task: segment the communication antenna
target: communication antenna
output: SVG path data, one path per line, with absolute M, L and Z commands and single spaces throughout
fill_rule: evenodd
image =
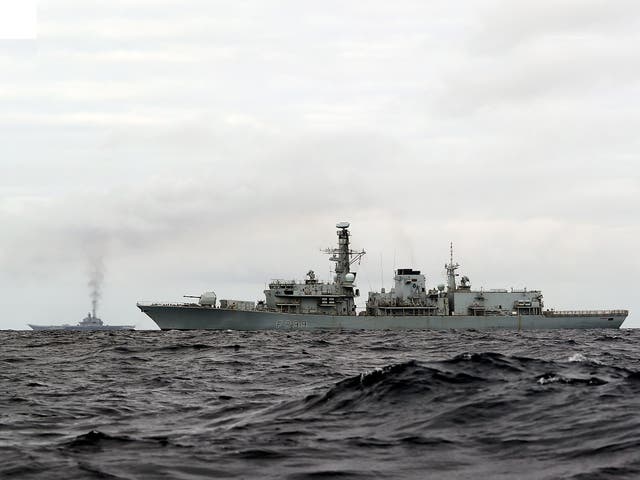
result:
M 396 249 L 394 249 L 394 255 L 393 266 L 394 276 L 396 272 Z
M 456 272 L 460 265 L 456 263 L 454 265 L 453 258 L 453 242 L 450 242 L 450 263 L 445 265 L 446 273 L 447 271 L 447 282 L 449 291 L 455 291 L 457 287 L 456 286 L 455 277 L 459 275 Z

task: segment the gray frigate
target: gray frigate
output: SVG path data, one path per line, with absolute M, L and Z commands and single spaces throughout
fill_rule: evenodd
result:
M 93 312 L 89 312 L 85 318 L 77 324 L 73 325 L 68 324 L 56 325 L 38 325 L 28 324 L 34 330 L 50 330 L 85 331 L 90 331 L 107 330 L 111 331 L 116 330 L 134 330 L 136 326 L 130 325 L 106 325 L 96 314 L 95 309 Z
M 452 251 L 449 262 L 445 266 L 447 283 L 428 288 L 424 274 L 412 268 L 395 269 L 394 286 L 389 291 L 369 292 L 365 309 L 357 313 L 355 299 L 361 294 L 355 283 L 357 273 L 351 270 L 354 263 L 359 262 L 366 252 L 351 250 L 350 242 L 349 222 L 337 223 L 338 247 L 325 250 L 335 264 L 335 275 L 332 282 L 319 282 L 314 272 L 309 270 L 304 281 L 286 280 L 272 280 L 264 292 L 266 298 L 257 302 L 224 299 L 218 300 L 214 292 L 205 292 L 194 301 L 181 303 L 156 303 L 140 302 L 136 305 L 163 330 L 173 329 L 184 330 L 200 329 L 247 330 L 297 329 L 301 330 L 472 329 L 574 329 L 619 328 L 628 315 L 628 310 L 580 310 L 562 311 L 544 308 L 543 297 L 541 290 L 513 289 L 472 289 L 469 277 L 457 274 L 460 264 L 454 263 Z

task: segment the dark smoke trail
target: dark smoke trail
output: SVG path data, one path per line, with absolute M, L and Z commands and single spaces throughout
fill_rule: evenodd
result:
M 90 259 L 90 279 L 88 283 L 91 290 L 90 294 L 92 306 L 92 314 L 95 318 L 97 309 L 102 293 L 102 289 L 104 277 L 104 265 L 102 256 L 95 256 Z

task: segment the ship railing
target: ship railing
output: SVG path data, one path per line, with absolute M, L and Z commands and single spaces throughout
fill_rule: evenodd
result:
M 548 310 L 543 312 L 543 316 L 554 317 L 584 316 L 620 316 L 622 315 L 627 316 L 629 312 L 626 310 L 617 309 L 615 310 L 568 310 L 564 311 Z
M 295 286 L 308 285 L 307 281 L 310 279 L 301 280 L 299 279 L 271 279 L 268 283 L 268 285 L 278 286 L 282 287 L 289 286 Z M 317 279 L 315 279 L 313 283 L 319 285 L 326 285 L 326 283 Z
M 380 303 L 375 305 L 371 305 L 374 307 L 381 308 L 394 309 L 398 310 L 399 309 L 404 309 L 408 310 L 413 309 L 436 309 L 439 307 L 435 305 L 421 305 L 417 304 L 407 305 L 395 305 Z
M 199 304 L 195 302 L 177 302 L 155 301 L 139 301 L 136 305 L 140 307 L 151 306 L 199 306 Z

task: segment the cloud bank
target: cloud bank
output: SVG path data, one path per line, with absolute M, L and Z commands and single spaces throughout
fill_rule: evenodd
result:
M 1 328 L 25 328 L 27 322 L 76 321 L 86 310 L 86 261 L 100 250 L 110 277 L 102 292 L 102 317 L 108 322 L 153 327 L 135 308 L 135 300 L 174 297 L 213 288 L 222 297 L 256 298 L 270 277 L 300 277 L 312 266 L 326 279 L 329 265 L 317 250 L 334 243 L 334 222 L 351 220 L 355 243 L 371 252 L 361 266 L 360 289 L 379 288 L 381 265 L 389 285 L 394 263 L 425 269 L 432 284 L 439 283 L 451 240 L 473 283 L 487 287 L 525 286 L 544 289 L 548 305 L 559 308 L 640 307 L 632 290 L 640 277 L 640 258 L 635 248 L 639 232 L 640 172 L 637 101 L 640 97 L 640 6 L 636 2 L 544 1 L 524 6 L 502 1 L 462 2 L 327 2 L 304 6 L 297 2 L 136 1 L 100 2 L 51 1 L 40 4 L 37 42 L 0 43 L 0 144 L 4 145 L 0 166 L 0 281 L 9 300 Z

